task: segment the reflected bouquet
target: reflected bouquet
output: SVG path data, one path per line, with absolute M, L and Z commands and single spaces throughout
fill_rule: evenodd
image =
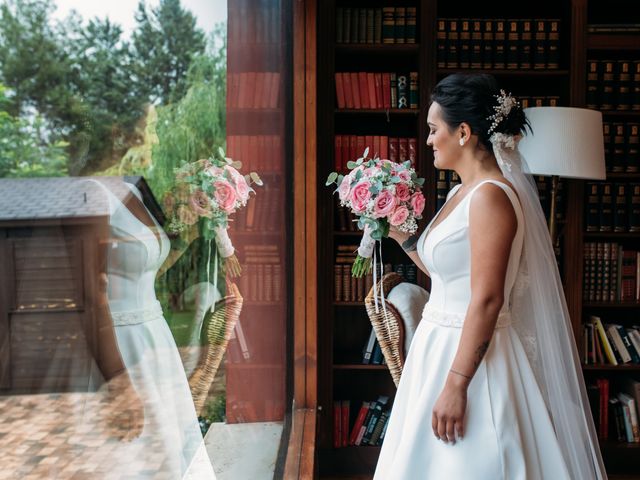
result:
M 347 166 L 351 171 L 346 175 L 340 175 L 336 172 L 332 172 L 327 179 L 326 185 L 336 184 L 341 205 L 348 208 L 357 217 L 358 227 L 364 232 L 352 270 L 353 277 L 361 277 L 369 272 L 376 241 L 388 236 L 391 226 L 403 232 L 414 233 L 418 227 L 417 220 L 420 219 L 425 206 L 425 198 L 420 189 L 424 184 L 424 178 L 419 178 L 409 161 L 398 163 L 376 157 L 368 158 L 369 148 L 366 148 L 362 156 L 355 161 L 348 162 Z
M 200 222 L 200 231 L 206 241 L 215 240 L 226 271 L 234 278 L 241 274 L 240 264 L 228 234 L 229 216 L 246 205 L 252 193 L 256 194 L 251 184 L 262 186 L 262 182 L 256 171 L 244 176 L 237 171 L 242 168 L 242 163 L 227 157 L 223 149 L 219 148 L 218 155 L 188 163 L 175 170 L 175 186 L 164 198 L 163 203 L 169 219 L 166 229 L 169 234 L 179 234 Z

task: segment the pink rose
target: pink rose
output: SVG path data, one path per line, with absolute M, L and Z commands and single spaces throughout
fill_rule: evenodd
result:
M 425 198 L 421 192 L 415 192 L 411 198 L 410 204 L 414 212 L 414 215 L 419 216 L 423 212 L 425 205 Z
M 400 206 L 395 210 L 391 216 L 389 221 L 392 226 L 398 226 L 403 224 L 407 219 L 409 215 L 409 210 L 404 206 Z
M 237 196 L 235 189 L 226 181 L 221 180 L 214 182 L 214 189 L 215 187 L 214 197 L 218 204 L 220 208 L 224 211 L 228 213 L 232 213 L 233 212 Z
M 404 182 L 410 182 L 411 180 L 411 175 L 409 171 L 405 170 L 401 170 L 397 172 L 398 179 L 399 178 Z
M 394 210 L 397 204 L 396 197 L 388 190 L 383 190 L 378 196 L 375 201 L 374 206 L 374 218 L 381 218 L 389 216 Z
M 228 166 L 224 167 L 230 174 L 235 184 L 236 191 L 242 202 L 246 202 L 249 197 L 250 189 L 246 181 L 245 177 L 238 172 L 235 168 Z
M 211 206 L 210 201 L 206 194 L 201 190 L 197 190 L 190 196 L 189 203 L 191 208 L 197 215 L 201 216 L 210 217 L 211 215 Z
M 411 196 L 410 190 L 408 186 L 407 185 L 403 183 L 398 183 L 400 184 L 396 184 L 396 196 L 399 201 L 404 202 L 409 200 Z
M 350 197 L 353 209 L 356 213 L 360 213 L 366 210 L 367 204 L 371 198 L 370 186 L 370 182 L 366 181 L 361 181 L 352 189 Z
M 343 180 L 338 189 L 338 192 L 340 200 L 344 202 L 345 201 L 349 198 L 349 195 L 351 191 L 350 187 L 352 179 L 350 175 L 348 175 L 343 178 Z

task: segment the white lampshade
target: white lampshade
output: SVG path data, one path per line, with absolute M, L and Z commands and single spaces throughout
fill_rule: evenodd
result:
M 528 164 L 528 173 L 539 175 L 555 175 L 562 177 L 605 180 L 606 176 L 604 153 L 602 114 L 598 111 L 580 108 L 560 107 L 534 107 L 523 109 L 531 125 L 533 133 L 528 132 L 519 143 L 519 149 Z

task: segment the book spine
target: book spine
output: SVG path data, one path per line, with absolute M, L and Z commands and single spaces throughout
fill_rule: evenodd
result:
M 448 31 L 447 29 L 446 36 L 447 53 L 446 66 L 448 68 L 459 68 L 459 44 L 458 19 L 449 19 L 447 23 Z
M 356 445 L 356 441 L 361 428 L 363 424 L 369 410 L 369 402 L 363 402 L 360 409 L 350 435 L 349 442 L 350 445 Z
M 531 54 L 533 37 L 532 28 L 532 20 L 528 19 L 521 19 L 520 32 L 518 49 L 518 63 L 520 68 L 525 69 L 531 69 Z
M 556 19 L 550 19 L 548 23 L 549 32 L 548 33 L 546 66 L 550 69 L 558 69 L 560 62 L 560 20 Z
M 482 21 L 478 19 L 474 19 L 471 23 L 470 57 L 470 67 L 476 69 L 482 68 Z
M 533 68 L 537 70 L 545 69 L 547 65 L 547 55 L 546 55 L 548 48 L 547 25 L 547 21 L 539 19 L 534 22 L 535 27 L 534 40 L 535 38 L 533 53 Z
M 459 64 L 460 68 L 469 68 L 471 64 L 471 23 L 469 19 L 461 19 L 459 25 L 460 29 L 459 38 Z
M 521 34 L 520 30 L 521 22 L 518 20 L 509 20 L 507 23 L 507 32 L 506 55 L 506 69 L 519 69 L 519 61 L 520 53 L 519 55 L 520 38 Z
M 415 44 L 417 36 L 417 7 L 406 7 L 406 14 L 405 37 L 405 43 L 410 44 Z
M 419 109 L 419 100 L 418 77 L 418 72 L 410 72 L 409 76 L 410 80 L 409 91 L 409 108 L 414 109 Z
M 640 232 L 640 183 L 630 183 L 629 186 L 630 193 L 629 204 L 629 213 L 628 228 L 629 232 Z
M 482 68 L 489 69 L 493 68 L 494 46 L 494 20 L 485 20 L 483 23 L 483 53 Z
M 494 19 L 494 49 L 493 68 L 498 69 L 504 69 L 506 66 L 506 55 L 505 46 L 506 40 L 505 19 Z
M 599 232 L 611 232 L 613 223 L 613 208 L 612 185 L 611 183 L 604 182 L 599 184 L 599 201 L 600 205 L 599 220 Z
M 395 7 L 383 7 L 382 12 L 383 12 L 382 35 L 382 42 L 385 44 L 395 44 Z
M 374 9 L 372 8 L 366 8 L 366 44 L 373 44 L 375 36 L 375 24 L 374 20 L 375 16 Z
M 397 74 L 397 108 L 409 108 L 409 99 L 408 97 L 409 93 L 409 88 L 408 79 L 407 75 L 403 74 Z
M 398 108 L 398 101 L 397 82 L 397 78 L 396 73 L 391 73 L 389 74 L 390 78 L 390 100 L 391 108 Z
M 640 123 L 627 123 L 626 146 L 626 171 L 632 173 L 636 173 L 640 171 Z
M 447 55 L 448 51 L 447 38 L 447 20 L 441 18 L 437 20 L 436 45 L 436 64 L 437 68 L 445 68 L 447 65 Z
M 382 31 L 383 19 L 382 8 L 376 8 L 374 12 L 374 44 L 382 44 Z

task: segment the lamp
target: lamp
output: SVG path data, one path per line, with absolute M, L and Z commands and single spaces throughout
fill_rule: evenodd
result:
M 587 109 L 567 107 L 534 107 L 523 109 L 530 123 L 533 132 L 525 135 L 519 143 L 519 150 L 526 160 L 528 174 L 552 176 L 551 202 L 548 222 L 551 238 L 554 246 L 556 241 L 556 202 L 558 182 L 558 177 L 601 180 L 606 179 L 602 117 L 601 112 Z

